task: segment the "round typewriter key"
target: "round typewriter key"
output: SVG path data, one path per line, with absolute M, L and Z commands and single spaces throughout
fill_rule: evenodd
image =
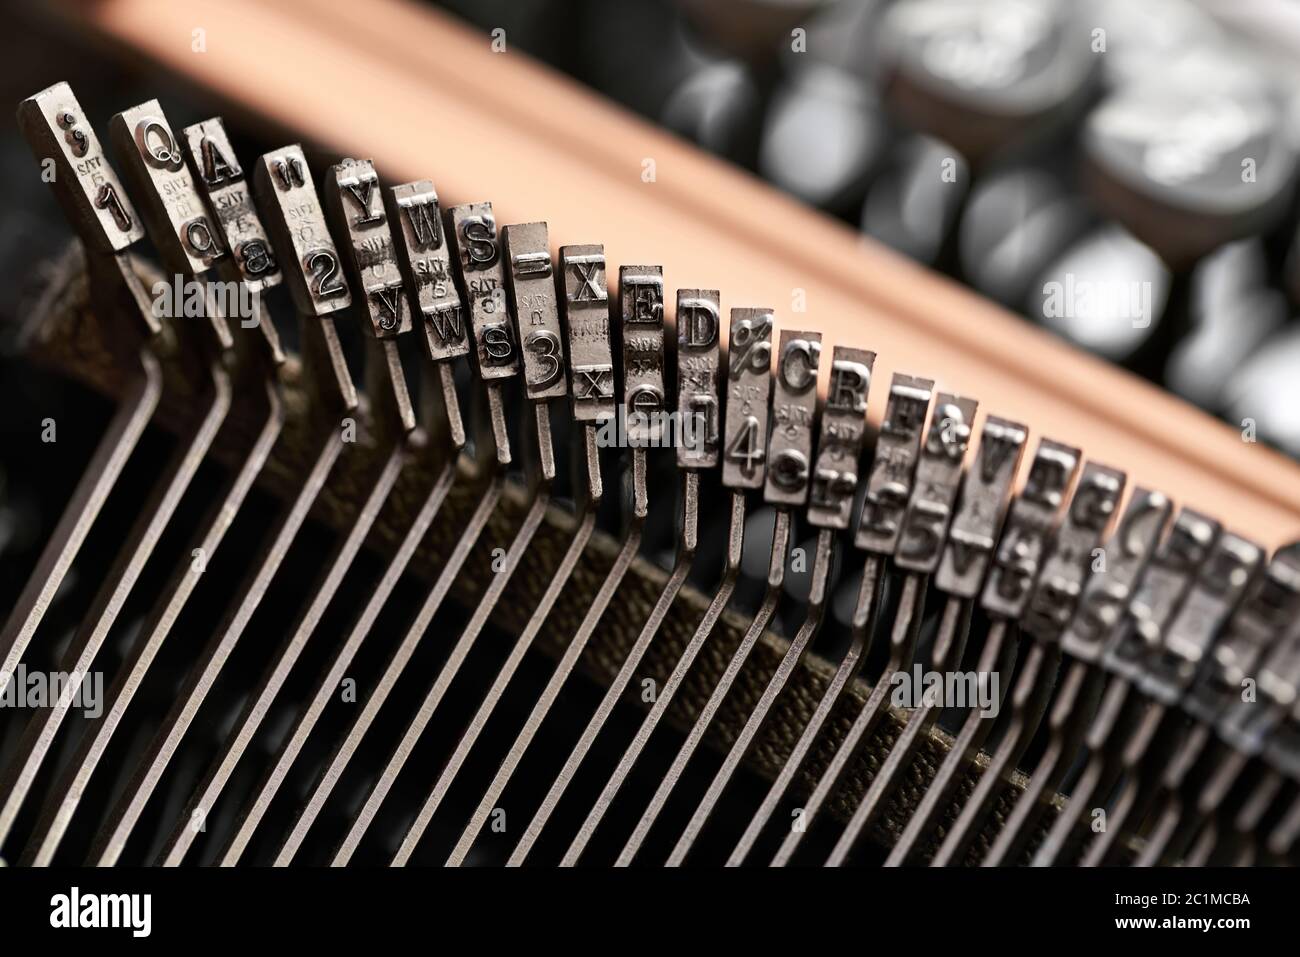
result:
M 1224 387 L 1227 411 L 1225 417 L 1232 425 L 1242 430 L 1243 441 L 1264 441 L 1277 446 L 1295 456 L 1300 456 L 1300 375 L 1300 328 L 1293 327 L 1277 334 L 1264 342 L 1251 357 L 1234 372 Z
M 762 119 L 762 97 L 753 75 L 743 63 L 732 60 L 708 64 L 686 77 L 669 96 L 660 117 L 663 125 L 713 153 L 744 164 L 750 164 L 757 148 Z
M 1269 266 L 1263 242 L 1257 236 L 1224 245 L 1200 261 L 1190 274 L 1189 289 L 1191 314 L 1197 322 L 1213 322 L 1217 316 L 1231 310 L 1244 299 L 1260 291 L 1268 282 Z
M 966 196 L 969 180 L 968 166 L 955 149 L 937 140 L 919 136 L 910 138 L 896 149 L 883 173 L 872 183 L 862 210 L 861 228 L 864 233 L 921 262 L 932 263 L 938 257 Z
M 1170 287 L 1170 274 L 1155 253 L 1119 227 L 1111 225 L 1095 231 L 1071 247 L 1046 270 L 1030 292 L 1026 306 L 1027 314 L 1062 336 L 1089 351 L 1120 363 L 1131 358 L 1153 337 L 1161 319 Z
M 809 203 L 834 212 L 846 212 L 860 201 L 871 175 L 884 151 L 884 121 L 874 98 L 860 80 L 831 67 L 809 67 L 776 91 L 764 125 L 758 160 L 759 173 L 770 182 Z
M 1077 5 L 1066 0 L 900 0 L 882 18 L 880 34 L 885 98 L 908 124 L 954 144 L 974 163 L 1050 121 L 1066 116 L 1083 103 L 1090 87 L 1096 59 L 1086 44 L 1087 30 L 1081 25 Z
M 1127 86 L 1112 94 L 1088 117 L 1083 135 L 1091 191 L 1103 209 L 1153 248 L 1174 267 L 1181 269 L 1226 241 L 1267 230 L 1285 213 L 1294 173 L 1294 150 L 1284 131 L 1282 108 L 1262 77 L 1206 62 L 1194 69 L 1185 65 Z
M 1054 177 L 1039 169 L 1017 167 L 990 174 L 975 185 L 959 229 L 959 249 L 963 276 L 979 290 L 1006 305 L 1022 303 L 1032 281 L 1089 226 L 1091 218 L 1081 198 L 1068 193 Z
M 1193 332 L 1181 340 L 1170 355 L 1164 378 L 1168 388 L 1207 410 L 1220 410 L 1225 386 L 1234 378 L 1238 369 L 1262 342 L 1283 326 L 1287 317 L 1287 303 L 1282 294 L 1261 287 L 1233 300 L 1225 300 L 1198 317 L 1198 323 Z
M 1086 40 L 1100 60 L 1103 82 L 1112 87 L 1133 81 L 1147 74 L 1164 70 L 1172 60 L 1186 56 L 1193 50 L 1211 47 L 1224 41 L 1222 31 L 1210 16 L 1189 0 L 1099 0 L 1089 11 Z

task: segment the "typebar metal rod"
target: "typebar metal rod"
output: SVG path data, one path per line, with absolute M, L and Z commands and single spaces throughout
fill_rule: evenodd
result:
M 752 651 L 768 625 L 780 599 L 788 556 L 791 519 L 788 509 L 781 508 L 777 511 L 765 593 L 760 606 L 727 666 L 678 751 L 670 768 L 663 778 L 616 860 L 616 866 L 629 866 L 632 862 L 683 773 L 686 767 Z M 562 862 L 564 866 L 573 866 L 596 829 L 588 831 L 584 827 L 571 845 Z
M 164 599 L 156 604 L 108 696 L 109 703 L 99 721 L 84 734 L 61 781 L 52 791 L 47 807 L 29 843 L 30 864 L 47 867 L 75 813 L 86 788 L 144 677 L 201 577 L 191 565 L 183 564 L 174 574 Z M 261 426 L 223 496 L 212 509 L 197 548 L 210 559 L 215 554 L 267 460 L 285 420 L 278 383 L 268 378 L 263 389 L 265 413 Z
M 533 482 L 531 505 L 493 578 L 448 658 L 377 779 L 334 856 L 333 863 L 337 867 L 349 861 L 391 790 L 411 754 L 500 599 L 528 549 L 550 503 L 550 490 L 554 471 L 547 403 L 530 403 L 539 457 L 546 465 L 543 479 Z M 451 763 L 447 764 L 409 829 L 406 840 L 416 844 L 437 809 L 469 747 L 463 736 Z
M 106 638 L 209 449 L 230 408 L 232 393 L 230 377 L 218 358 L 214 358 L 206 365 L 210 379 L 207 404 L 197 419 L 193 432 L 183 440 L 139 515 L 122 552 L 102 584 L 92 606 L 65 657 L 65 671 L 76 676 L 88 676 Z M 74 695 L 66 693 L 43 714 L 33 715 L 25 735 L 0 782 L 0 791 L 4 796 L 0 811 L 0 846 L 4 843 L 68 712 L 74 703 Z
M 885 807 L 910 759 L 926 738 L 927 733 L 941 715 L 942 707 L 937 704 L 924 703 L 912 713 L 881 767 L 873 777 L 867 790 L 826 861 L 826 866 L 843 866 L 867 827 Z M 936 638 L 931 670 L 938 672 L 956 669 L 960 664 L 966 643 L 972 605 L 969 600 L 950 596 L 946 602 Z
M 800 819 L 804 826 L 791 829 L 772 860 L 772 866 L 784 866 L 788 864 L 825 803 L 832 795 L 842 777 L 874 730 L 882 714 L 894 674 L 908 667 L 913 657 L 929 576 L 909 572 L 904 578 L 899 607 L 891 633 L 891 656 L 884 672 L 856 717 L 804 807 Z
M 327 705 L 333 698 L 351 663 L 437 514 L 456 480 L 458 466 L 454 457 L 443 466 L 424 501 L 412 520 L 406 534 L 342 646 L 333 658 L 312 699 L 298 716 L 290 733 L 241 816 L 220 857 L 222 866 L 232 866 L 238 863 L 280 787 Z
M 878 595 L 881 588 L 884 559 L 879 555 L 868 552 L 853 615 L 850 643 L 835 674 L 829 683 L 799 738 L 727 861 L 727 866 L 740 866 L 748 856 L 785 795 L 820 733 L 825 722 L 859 670 L 869 648 L 879 604 Z
M 665 865 L 675 867 L 683 864 L 725 790 L 766 721 L 772 709 L 820 628 L 824 617 L 827 585 L 832 565 L 835 530 L 822 528 L 818 534 L 807 612 L 803 623 L 764 690 L 668 858 Z
M 272 764 L 239 816 L 236 826 L 220 856 L 222 866 L 232 866 L 239 861 L 292 766 L 335 693 L 393 590 L 401 578 L 459 475 L 458 455 L 465 445 L 465 431 L 454 386 L 453 371 L 451 361 L 437 361 L 432 368 L 437 377 L 437 401 L 446 417 L 448 446 L 444 462 L 419 509 L 412 518 L 406 533 L 343 644 L 336 652 L 316 688 L 315 694 L 298 716 Z
M 161 398 L 163 380 L 160 363 L 149 349 L 140 349 L 139 358 L 142 374 L 135 380 L 100 441 L 54 531 L 6 622 L 0 642 L 4 662 L 0 665 L 0 682 L 8 682 L 104 504 L 112 491 Z
M 974 761 L 995 723 L 975 708 L 971 708 L 952 746 L 923 795 L 886 860 L 885 866 L 901 866 L 912 861 L 921 849 L 921 841 L 938 823 L 939 816 L 945 812 L 965 773 Z M 999 617 L 993 621 L 985 641 L 978 668 L 982 672 L 1007 673 L 1013 667 L 1018 645 L 1015 624 Z
M 221 753 L 189 800 L 183 813 L 158 859 L 165 866 L 178 866 L 200 831 L 192 822 L 205 820 L 214 808 L 236 767 L 269 713 L 276 698 L 355 559 L 388 497 L 412 457 L 407 442 L 399 442 L 390 451 L 350 529 L 336 548 L 324 575 L 314 586 L 312 601 L 300 615 L 297 624 L 249 699 L 232 732 L 226 737 Z
M 683 475 L 683 531 L 673 569 L 649 617 L 615 677 L 530 822 L 507 862 L 508 867 L 522 865 L 614 709 L 662 624 L 677 595 L 690 573 L 697 548 L 699 496 L 699 472 L 688 468 Z
M 1060 684 L 1049 718 L 1050 736 L 1047 747 L 1025 789 L 1018 797 L 1002 829 L 982 862 L 982 866 L 997 866 L 1003 863 L 1014 863 L 1045 807 L 1045 801 L 1053 795 L 1069 770 L 1081 744 L 1091 714 L 1095 713 L 1104 683 L 1105 673 L 1080 660 L 1074 660 Z
M 314 462 L 290 508 L 282 519 L 272 542 L 244 591 L 244 598 L 219 627 L 215 642 L 206 649 L 178 697 L 178 703 L 138 767 L 122 798 L 105 823 L 92 851 L 91 861 L 98 866 L 111 866 L 117 862 L 150 797 L 179 747 L 184 733 L 192 722 L 218 671 L 264 595 L 344 447 L 341 429 L 332 426 L 323 440 Z
M 1060 648 L 1031 639 L 1031 644 L 1018 671 L 1016 685 L 1012 692 L 1012 718 L 1003 738 L 970 797 L 963 805 L 961 810 L 930 866 L 950 866 L 958 863 L 977 836 L 998 795 L 1033 736 L 1045 711 L 1055 679 L 1061 656 Z
M 496 475 L 489 484 L 437 580 L 429 593 L 399 646 L 385 666 L 384 672 L 366 701 L 344 740 L 335 752 L 313 788 L 277 854 L 275 866 L 286 866 L 292 861 L 338 781 L 401 675 L 406 669 L 433 617 L 447 595 L 496 508 L 504 491 L 504 476 Z
M 646 448 L 632 448 L 632 472 L 634 509 L 624 542 L 582 622 L 490 784 L 472 815 L 446 862 L 446 866 L 461 866 L 472 848 L 474 842 L 567 680 L 638 551 L 648 509 L 646 479 Z M 405 840 L 392 861 L 395 866 L 405 864 L 414 848 Z
M 1044 840 L 1035 853 L 1031 866 L 1052 866 L 1065 850 L 1082 813 L 1091 804 L 1094 794 L 1105 793 L 1113 779 L 1115 764 L 1106 759 L 1103 751 L 1117 726 L 1128 723 L 1133 711 L 1129 696 L 1133 686 L 1124 677 L 1117 675 L 1111 679 L 1105 690 L 1102 702 L 1085 742 L 1087 761 L 1070 794 L 1070 799 L 1058 815 Z
M 625 751 L 605 787 L 610 801 L 629 772 L 669 706 L 676 692 L 730 600 L 740 569 L 745 511 L 745 500 L 743 491 L 732 491 L 728 535 L 727 557 L 722 579 L 701 621 L 674 668 Z

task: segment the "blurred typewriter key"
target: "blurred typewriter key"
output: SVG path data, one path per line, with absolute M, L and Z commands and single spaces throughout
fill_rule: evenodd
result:
M 1238 301 L 1224 303 L 1213 312 L 1200 315 L 1191 332 L 1175 345 L 1165 368 L 1164 381 L 1171 390 L 1207 410 L 1219 412 L 1224 409 L 1225 397 L 1230 386 L 1250 388 L 1252 382 L 1263 381 L 1242 369 L 1249 364 L 1261 361 L 1265 357 L 1255 355 L 1263 343 L 1273 338 L 1286 323 L 1288 305 L 1281 293 L 1261 287 L 1243 294 Z M 1295 453 L 1295 447 L 1278 441 L 1271 434 L 1261 437 Z
M 821 10 L 835 7 L 835 0 L 780 0 L 774 3 L 769 0 L 674 0 L 675 4 L 700 33 L 721 48 L 756 61 L 766 59 L 775 53 L 777 44 L 789 39 L 791 29 L 807 22 Z
M 793 75 L 806 68 L 831 67 L 866 83 L 873 83 L 878 66 L 876 35 L 880 17 L 888 7 L 886 0 L 836 0 L 822 5 L 801 18 L 798 25 L 806 31 L 802 43 L 796 44 L 792 39 L 780 43 L 780 65 L 783 73 Z
M 860 79 L 829 67 L 811 66 L 794 75 L 774 92 L 765 120 L 758 156 L 758 171 L 768 181 L 812 205 L 837 214 L 849 214 L 859 204 L 886 146 L 884 121 L 873 95 Z
M 1156 254 L 1117 225 L 1107 225 L 1093 231 L 1071 246 L 1044 271 L 1030 289 L 1025 311 L 1031 318 L 1084 349 L 1117 362 L 1134 364 L 1150 353 L 1162 325 L 1171 283 L 1170 273 Z
M 1300 456 L 1300 379 L 1295 372 L 1300 366 L 1300 329 L 1293 324 L 1263 340 L 1249 358 L 1232 372 L 1223 386 L 1225 417 L 1232 426 L 1242 429 L 1243 441 L 1264 440 L 1296 456 Z
M 881 19 L 880 34 L 884 98 L 908 125 L 951 143 L 974 165 L 1032 134 L 1040 133 L 1081 107 L 1090 90 L 1095 58 L 1086 45 L 1087 30 L 1080 25 L 1080 9 L 1068 0 L 898 0 Z
M 1189 50 L 1211 48 L 1226 42 L 1223 32 L 1201 5 L 1185 0 L 1143 0 L 1137 4 L 1130 0 L 1098 0 L 1089 11 L 1089 39 L 1093 25 L 1104 32 L 1105 48 L 1104 55 L 1099 56 L 1103 80 L 1111 88 L 1139 80 L 1145 75 L 1166 70 L 1171 61 L 1186 55 Z
M 881 173 L 873 180 L 862 209 L 861 228 L 865 234 L 922 263 L 934 264 L 938 260 L 965 201 L 969 184 L 969 171 L 965 160 L 949 145 L 930 137 L 910 136 L 893 149 Z
M 669 94 L 660 115 L 662 125 L 711 152 L 747 166 L 753 166 L 762 125 L 763 97 L 756 79 L 742 62 L 726 60 L 709 63 L 692 72 Z
M 1032 284 L 1070 244 L 1079 238 L 1093 221 L 1082 198 L 1067 191 L 1055 176 L 1035 167 L 1012 167 L 987 174 L 974 184 L 959 227 L 961 275 L 983 293 L 1012 308 L 1021 309 Z
M 1249 234 L 1267 232 L 1285 212 L 1294 180 L 1295 154 L 1287 133 L 1283 108 L 1265 79 L 1236 71 L 1225 77 L 1184 68 L 1151 76 L 1112 92 L 1088 117 L 1081 133 L 1091 191 L 1103 210 L 1148 244 L 1174 269 L 1184 269 L 1219 245 Z

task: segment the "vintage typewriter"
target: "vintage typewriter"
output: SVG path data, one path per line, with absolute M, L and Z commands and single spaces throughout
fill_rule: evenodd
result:
M 1062 2 L 448 4 L 478 26 L 396 0 L 276 5 L 121 0 L 63 5 L 13 55 L 31 61 L 17 113 L 26 152 L 3 262 L 29 294 L 5 323 L 0 710 L 0 855 L 8 864 L 899 865 L 1294 864 L 1300 826 L 1300 471 L 1295 417 L 1294 148 L 1281 130 L 1286 107 L 1266 82 L 1190 56 L 1152 93 L 1123 40 L 1142 27 L 1079 22 Z M 516 51 L 516 42 L 725 157 L 726 163 L 626 114 Z M 1084 307 L 1076 284 L 1103 276 L 1138 294 Z M 111 42 L 55 64 L 42 51 L 68 33 Z M 105 67 L 125 50 L 154 89 L 110 103 L 139 84 Z M 1196 28 L 1221 29 L 1172 2 L 1159 22 Z M 1133 139 L 1167 119 L 1163 153 Z M 835 216 L 908 254 L 858 240 Z M 739 163 L 797 196 L 795 202 L 735 168 Z M 1186 80 L 1213 67 L 1213 98 Z

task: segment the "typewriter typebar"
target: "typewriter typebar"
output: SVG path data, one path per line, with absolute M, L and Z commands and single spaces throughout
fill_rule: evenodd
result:
M 665 285 L 678 277 L 540 221 L 499 224 L 489 201 L 442 206 L 432 178 L 386 184 L 370 158 L 316 164 L 298 144 L 243 158 L 220 116 L 174 130 L 156 99 L 113 115 L 106 151 L 68 84 L 62 82 L 22 102 L 18 123 L 79 241 L 44 297 L 31 349 L 111 395 L 118 404 L 0 633 L 0 695 L 23 694 L 26 663 L 56 657 L 74 686 L 50 707 L 0 712 L 11 747 L 0 770 L 0 858 L 12 863 L 718 865 L 1295 863 L 1300 809 L 1300 543 L 1269 550 L 1218 516 L 1173 501 L 1123 462 L 1097 462 L 1065 436 L 1031 436 L 1025 409 L 991 408 L 918 370 L 878 372 L 872 342 L 830 342 L 812 319 L 791 328 L 778 308 L 725 304 L 731 290 Z M 92 568 L 81 552 L 109 500 L 136 498 L 114 562 Z M 891 88 L 918 108 L 934 98 L 904 30 Z M 93 576 L 91 608 L 59 644 L 56 593 L 77 576 Z M 106 679 L 100 720 L 81 720 L 72 701 L 94 676 Z M 134 468 L 154 432 L 173 437 L 161 469 Z M 174 575 L 147 573 L 169 555 L 181 557 Z

